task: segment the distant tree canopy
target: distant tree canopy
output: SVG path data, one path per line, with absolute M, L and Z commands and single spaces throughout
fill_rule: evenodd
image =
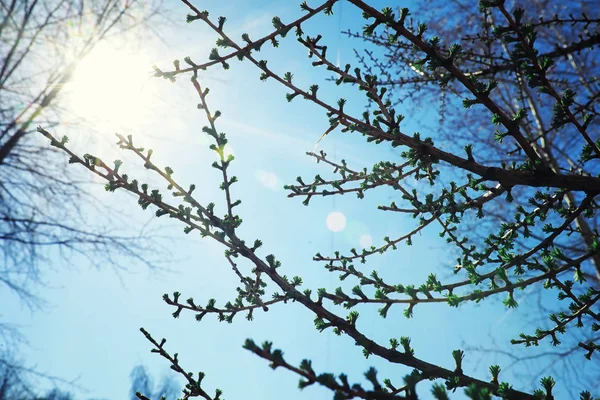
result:
M 74 400 L 75 398 L 72 393 L 56 388 L 48 390 L 45 394 L 41 395 L 35 386 L 40 382 L 34 382 L 41 377 L 39 373 L 26 367 L 19 362 L 13 359 L 7 360 L 5 356 L 0 362 L 0 400 Z M 152 377 L 143 365 L 139 365 L 132 369 L 131 376 L 131 390 L 130 399 L 136 399 L 135 392 L 140 391 L 153 395 L 157 398 L 163 398 L 166 400 L 172 400 L 176 398 L 178 390 L 174 381 L 167 378 L 163 379 L 160 384 L 155 389 Z
M 56 388 L 49 390 L 45 395 L 40 395 L 35 388 L 35 384 L 32 382 L 36 377 L 40 379 L 40 374 L 25 366 L 20 362 L 14 358 L 4 354 L 0 361 L 0 400 L 72 400 L 71 395 Z
M 357 65 L 338 66 L 330 56 L 325 38 L 318 32 L 305 32 L 305 22 L 320 14 L 332 15 L 337 0 L 301 5 L 302 16 L 288 23 L 274 16 L 272 33 L 256 40 L 244 33 L 239 40 L 227 34 L 225 17 L 214 17 L 183 0 L 190 10 L 186 21 L 207 24 L 217 36 L 217 45 L 204 61 L 187 57 L 172 67 L 156 66 L 156 76 L 173 81 L 182 76 L 190 80 L 208 124 L 202 129 L 213 141 L 210 147 L 219 157 L 212 165 L 222 177 L 223 199 L 217 204 L 200 202 L 194 195 L 195 185 L 177 181 L 172 168 L 157 165 L 138 139 L 118 135 L 120 147 L 165 181 L 167 192 L 126 175 L 122 161 L 106 162 L 93 154 L 77 155 L 67 147 L 67 138 L 55 136 L 43 126 L 37 129 L 76 163 L 106 180 L 107 191 L 125 190 L 138 196 L 140 206 L 181 221 L 186 233 L 196 232 L 224 245 L 226 262 L 242 282 L 233 301 L 183 299 L 178 291 L 163 298 L 174 310 L 173 317 L 190 310 L 198 320 L 211 313 L 230 323 L 239 312 L 251 320 L 255 312 L 293 301 L 313 312 L 315 328 L 351 337 L 364 354 L 409 367 L 403 380 L 379 377 L 372 366 L 365 373 L 366 382 L 353 384 L 346 375 L 316 371 L 308 358 L 297 363 L 288 359 L 268 341 L 259 346 L 249 338 L 243 346 L 271 364 L 299 375 L 301 388 L 317 384 L 332 390 L 335 399 L 417 399 L 417 390 L 430 390 L 435 399 L 449 399 L 450 392 L 462 387 L 470 399 L 553 399 L 554 377 L 544 376 L 536 387 L 521 388 L 503 379 L 501 366 L 495 365 L 472 376 L 463 371 L 464 350 L 453 350 L 454 368 L 446 368 L 419 357 L 409 337 L 393 337 L 383 344 L 365 334 L 356 305 L 371 305 L 384 319 L 392 307 L 404 306 L 404 315 L 411 319 L 417 305 L 440 302 L 452 307 L 502 296 L 506 308 L 518 308 L 515 292 L 529 287 L 538 288 L 555 300 L 547 303 L 548 324 L 511 339 L 516 349 L 549 341 L 556 346 L 575 337 L 579 356 L 592 360 L 600 348 L 598 209 L 600 142 L 597 126 L 599 17 L 597 7 L 585 12 L 556 4 L 556 16 L 539 10 L 554 10 L 551 2 L 507 2 L 503 0 L 481 0 L 478 8 L 468 3 L 443 2 L 436 8 L 416 9 L 417 21 L 408 9 L 376 8 L 361 0 L 345 2 L 361 11 L 367 24 L 356 36 L 364 38 L 369 46 Z M 262 80 L 277 80 L 287 91 L 288 102 L 304 99 L 321 108 L 329 118 L 328 134 L 347 132 L 363 135 L 367 141 L 401 151 L 402 163 L 385 159 L 368 170 L 357 170 L 344 161 L 332 160 L 323 152 L 308 155 L 334 169 L 332 178 L 299 179 L 286 187 L 290 197 L 301 197 L 307 206 L 314 197 L 355 193 L 360 200 L 374 188 L 392 188 L 398 196 L 379 210 L 414 216 L 415 225 L 371 248 L 314 256 L 314 260 L 345 281 L 339 289 L 304 288 L 301 276 L 289 277 L 275 255 L 262 256 L 262 240 L 240 237 L 241 216 L 235 212 L 241 201 L 235 192 L 234 157 L 226 154 L 227 136 L 217 129 L 220 112 L 208 103 L 209 91 L 198 78 L 205 69 L 220 66 L 227 70 L 234 58 L 255 65 Z M 416 234 L 436 225 L 455 258 L 446 263 L 455 278 L 442 280 L 433 273 L 420 285 L 410 285 L 365 269 L 370 258 L 404 244 L 411 245 Z M 367 110 L 356 116 L 345 106 L 356 98 L 329 103 L 319 93 L 336 90 L 334 86 L 297 86 L 292 72 L 274 71 L 258 52 L 263 45 L 278 47 L 285 36 L 294 36 L 307 50 L 313 66 L 330 70 L 337 85 L 348 85 L 370 101 Z M 441 104 L 442 135 L 405 132 L 402 111 L 406 98 L 419 104 Z M 183 398 L 220 399 L 222 392 L 208 393 L 203 386 L 203 372 L 197 377 L 181 366 L 177 355 L 168 352 L 164 342 L 141 329 L 154 348 L 187 381 Z M 576 393 L 583 400 L 592 400 L 591 392 Z M 383 58 L 372 52 L 371 48 L 383 49 Z M 591 381 L 589 390 L 599 390 Z
M 158 399 L 172 400 L 176 399 L 179 391 L 178 386 L 174 380 L 167 378 L 162 379 L 159 384 L 155 384 L 152 377 L 143 365 L 138 365 L 131 371 L 131 384 L 130 399 L 135 400 L 139 397 L 135 394 L 139 392 L 144 393 L 148 396 Z

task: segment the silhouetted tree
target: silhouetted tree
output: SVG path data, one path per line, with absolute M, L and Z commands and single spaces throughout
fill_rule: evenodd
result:
M 505 18 L 491 8 L 477 9 L 470 1 L 453 0 L 414 5 L 413 20 L 428 20 L 428 30 L 448 43 L 458 43 L 465 49 L 455 61 L 466 76 L 495 81 L 494 97 L 504 111 L 512 115 L 524 112 L 524 117 L 519 121 L 523 136 L 534 151 L 553 172 L 586 173 L 595 176 L 600 172 L 597 160 L 587 160 L 580 155 L 585 142 L 577 143 L 581 135 L 577 124 L 566 123 L 553 109 L 557 98 L 552 95 L 541 95 L 539 91 L 552 85 L 555 92 L 568 94 L 574 89 L 571 108 L 572 115 L 587 121 L 590 135 L 597 140 L 598 120 L 597 100 L 600 95 L 600 58 L 593 48 L 598 46 L 600 36 L 596 2 L 586 1 L 571 3 L 543 0 L 527 1 L 524 18 L 535 32 L 536 58 L 549 60 L 552 64 L 550 72 L 540 83 L 527 69 L 518 69 L 524 58 L 518 43 L 510 42 L 510 32 L 503 33 Z M 346 31 L 346 35 L 368 42 L 367 50 L 356 53 L 364 71 L 381 76 L 378 86 L 387 88 L 387 98 L 396 106 L 417 111 L 425 109 L 440 117 L 435 119 L 436 141 L 442 141 L 446 149 L 457 153 L 465 146 L 473 145 L 478 161 L 490 164 L 523 164 L 528 157 L 517 143 L 506 143 L 489 133 L 489 110 L 475 107 L 467 113 L 462 112 L 463 104 L 460 100 L 468 96 L 468 88 L 462 85 L 439 85 L 446 72 L 442 69 L 422 68 L 418 61 L 417 51 L 406 41 L 389 42 L 385 31 L 368 35 L 358 31 Z M 520 367 L 522 374 L 530 374 L 535 381 L 539 380 L 541 371 L 532 367 L 530 361 L 542 361 L 553 374 L 582 383 L 600 380 L 600 368 L 595 364 L 582 366 L 578 343 L 600 340 L 598 332 L 573 330 L 572 334 L 564 338 L 562 346 L 554 351 L 546 351 L 525 359 L 506 348 L 499 351 Z M 527 188 L 516 187 L 512 191 L 513 203 L 501 203 L 486 212 L 486 219 L 466 218 L 461 221 L 462 228 L 472 231 L 468 241 L 482 247 L 492 228 L 511 220 L 517 209 L 528 205 Z M 568 235 L 562 235 L 554 241 L 554 246 L 566 254 L 573 255 L 593 245 L 598 229 L 598 214 L 588 219 L 581 213 L 575 220 L 575 229 Z M 539 285 L 534 293 L 528 295 L 530 299 L 536 298 L 540 308 L 533 307 L 528 319 L 531 325 L 548 327 L 545 291 Z M 583 265 L 582 273 L 596 289 L 600 288 L 600 253 Z M 514 252 L 525 253 L 532 243 L 527 236 L 522 235 L 514 241 Z M 576 204 L 576 193 L 565 192 L 566 205 Z M 560 216 L 549 215 L 545 223 L 560 224 Z M 543 236 L 533 230 L 529 235 L 537 240 L 543 240 Z M 486 346 L 482 354 L 491 354 L 498 350 Z M 457 24 L 456 15 L 462 16 Z
M 119 234 L 114 225 L 89 221 L 82 209 L 84 201 L 90 208 L 103 209 L 87 189 L 83 188 L 81 179 L 56 162 L 56 149 L 50 149 L 40 142 L 37 135 L 32 135 L 36 125 L 55 126 L 64 119 L 65 113 L 60 107 L 61 91 L 70 80 L 79 62 L 100 43 L 110 37 L 144 25 L 156 16 L 160 3 L 131 0 L 74 1 L 70 0 L 1 0 L 0 5 L 0 260 L 0 288 L 13 294 L 30 307 L 38 306 L 41 300 L 36 296 L 34 283 L 42 282 L 41 267 L 51 254 L 55 263 L 62 258 L 67 260 L 74 253 L 84 256 L 95 265 L 116 265 L 122 255 L 149 265 L 152 259 L 150 243 L 144 238 Z M 10 347 L 17 343 L 18 331 L 0 319 L 0 344 Z
M 214 298 L 202 303 L 176 292 L 163 298 L 174 310 L 173 317 L 190 310 L 200 321 L 206 314 L 216 314 L 221 321 L 231 322 L 239 312 L 252 319 L 254 312 L 293 301 L 314 313 L 316 329 L 350 337 L 365 355 L 408 367 L 403 381 L 379 378 L 373 366 L 364 373 L 369 386 L 349 383 L 347 375 L 317 372 L 309 359 L 293 364 L 270 341 L 259 345 L 249 338 L 243 347 L 269 362 L 271 367 L 286 369 L 300 377 L 300 389 L 317 383 L 333 391 L 335 399 L 417 399 L 417 388 L 435 380 L 429 388 L 436 400 L 449 399 L 449 392 L 462 387 L 470 399 L 490 399 L 493 395 L 508 399 L 554 399 L 555 379 L 547 375 L 537 388 L 518 389 L 504 380 L 497 364 L 471 375 L 463 371 L 464 350 L 452 351 L 455 367 L 450 369 L 420 358 L 409 337 L 391 338 L 386 344 L 366 335 L 358 312 L 352 308 L 375 306 L 384 319 L 391 308 L 401 304 L 408 319 L 421 304 L 444 303 L 452 307 L 502 295 L 506 308 L 517 308 L 516 290 L 542 286 L 549 298 L 560 299 L 548 303 L 550 325 L 522 333 L 511 341 L 514 345 L 535 346 L 546 340 L 557 346 L 577 328 L 591 336 L 577 345 L 588 360 L 600 346 L 593 336 L 600 328 L 595 258 L 599 256 L 598 232 L 586 232 L 580 221 L 595 221 L 598 213 L 600 141 L 594 120 L 597 91 L 589 97 L 584 84 L 576 84 L 567 64 L 573 61 L 568 55 L 585 54 L 592 58 L 598 42 L 598 16 L 559 16 L 538 22 L 538 14 L 501 0 L 480 0 L 479 9 L 489 23 L 460 43 L 430 31 L 426 23 L 411 23 L 409 9 L 375 8 L 361 0 L 346 1 L 362 12 L 367 24 L 361 33 L 369 37 L 375 35 L 401 49 L 408 70 L 417 70 L 414 87 L 453 97 L 445 101 L 453 107 L 453 117 L 468 122 L 452 126 L 458 136 L 470 140 L 462 146 L 406 131 L 400 104 L 387 94 L 389 79 L 350 65 L 339 66 L 328 56 L 326 39 L 317 32 L 306 33 L 304 22 L 322 13 L 330 15 L 337 0 L 324 1 L 316 5 L 300 4 L 304 15 L 289 23 L 273 17 L 274 32 L 254 41 L 245 33 L 239 41 L 226 33 L 224 17 L 215 18 L 184 0 L 190 11 L 186 21 L 204 23 L 216 33 L 218 49 L 213 49 L 204 63 L 187 57 L 170 69 L 156 67 L 156 75 L 174 81 L 179 76 L 188 76 L 209 124 L 202 129 L 213 141 L 211 148 L 219 157 L 212 165 L 222 177 L 223 212 L 194 196 L 195 186 L 177 181 L 172 168 L 157 165 L 152 158 L 153 151 L 144 149 L 130 136 L 118 135 L 120 146 L 163 180 L 169 192 L 153 189 L 125 174 L 122 161 L 108 163 L 90 153 L 80 157 L 42 126 L 39 131 L 70 157 L 70 161 L 105 179 L 107 191 L 125 190 L 136 195 L 143 210 L 152 205 L 158 217 L 167 215 L 182 222 L 185 233 L 196 232 L 223 245 L 229 266 L 241 281 L 236 298 L 219 306 Z M 287 89 L 286 100 L 305 99 L 326 111 L 330 124 L 325 133 L 354 132 L 381 146 L 402 149 L 402 163 L 384 160 L 369 170 L 355 170 L 344 161 L 331 160 L 324 152 L 309 155 L 334 169 L 333 178 L 297 179 L 296 184 L 286 186 L 290 197 L 302 197 L 307 206 L 314 197 L 354 193 L 360 198 L 375 188 L 392 188 L 398 195 L 391 204 L 379 206 L 380 210 L 414 216 L 415 225 L 394 237 L 383 237 L 383 245 L 313 257 L 344 281 L 339 289 L 303 288 L 302 277 L 285 275 L 275 255 L 261 256 L 262 241 L 241 237 L 242 218 L 235 211 L 240 202 L 234 195 L 233 157 L 226 155 L 227 136 L 216 128 L 221 114 L 208 105 L 208 91 L 197 78 L 203 70 L 217 65 L 228 69 L 233 58 L 255 65 L 262 80 L 275 80 Z M 420 285 L 410 285 L 365 269 L 363 265 L 373 256 L 396 248 L 401 242 L 411 245 L 414 236 L 435 225 L 457 256 L 448 263 L 453 276 L 441 279 L 433 273 Z M 279 47 L 281 38 L 293 34 L 307 50 L 313 66 L 325 68 L 336 76 L 335 84 L 352 86 L 371 102 L 371 110 L 355 116 L 344 98 L 330 103 L 317 83 L 305 88 L 296 84 L 292 72 L 275 72 L 257 51 L 268 44 Z M 177 354 L 168 353 L 164 341 L 141 329 L 154 351 L 171 363 L 171 368 L 187 380 L 183 398 L 221 399 L 221 390 L 211 395 L 203 388 L 203 372 L 197 377 L 181 366 Z M 570 24 L 581 25 L 567 48 L 541 39 L 540 31 L 553 27 L 560 31 L 570 30 Z M 479 140 L 489 136 L 514 159 L 492 159 Z M 448 24 L 462 26 L 472 11 L 460 9 L 449 16 Z M 558 146 L 569 153 L 558 158 L 556 166 L 545 154 Z M 499 224 L 492 214 L 500 207 L 511 211 Z M 588 70 L 578 82 L 595 82 L 597 73 Z M 556 147 L 545 148 L 540 143 L 553 138 Z M 580 400 L 592 400 L 591 392 L 580 392 Z M 517 81 L 517 86 L 501 86 L 505 80 Z M 476 234 L 471 221 L 480 221 Z M 572 236 L 580 237 L 570 246 Z
M 147 262 L 139 253 L 151 249 L 139 238 L 115 234 L 114 227 L 89 222 L 85 225 L 79 223 L 86 220 L 85 211 L 77 215 L 72 211 L 81 209 L 82 199 L 92 200 L 91 195 L 78 183 L 80 179 L 55 162 L 56 151 L 40 144 L 37 136 L 31 134 L 37 124 L 54 126 L 62 121 L 63 113 L 59 105 L 61 90 L 70 80 L 80 60 L 109 36 L 116 35 L 146 23 L 158 10 L 156 3 L 135 0 L 71 1 L 10 0 L 0 2 L 0 258 L 0 283 L 30 305 L 34 305 L 36 298 L 28 283 L 39 281 L 39 264 L 47 258 L 49 249 L 59 250 L 53 253 L 65 257 L 74 252 L 84 256 L 96 265 L 115 263 L 121 254 Z M 99 203 L 87 200 L 88 206 Z

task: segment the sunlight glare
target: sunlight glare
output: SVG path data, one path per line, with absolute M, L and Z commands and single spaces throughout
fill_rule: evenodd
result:
M 74 116 L 99 125 L 101 129 L 139 129 L 151 114 L 149 105 L 157 98 L 156 87 L 149 79 L 152 75 L 151 69 L 152 63 L 149 58 L 130 49 L 119 49 L 106 44 L 100 44 L 80 62 L 67 89 L 67 108 Z
M 340 232 L 345 228 L 346 224 L 346 218 L 344 214 L 338 211 L 334 211 L 329 214 L 326 219 L 326 224 L 329 230 L 336 232 Z
M 276 190 L 278 187 L 278 181 L 277 177 L 273 172 L 262 170 L 258 170 L 255 175 L 259 182 L 264 186 L 272 190 Z
M 369 248 L 372 246 L 373 240 L 372 242 L 372 238 L 369 234 L 365 234 L 361 236 L 359 240 L 359 243 L 362 248 Z

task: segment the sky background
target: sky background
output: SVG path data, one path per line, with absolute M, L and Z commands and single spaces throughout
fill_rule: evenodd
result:
M 331 392 L 315 386 L 299 391 L 295 374 L 281 370 L 271 371 L 266 362 L 241 348 L 245 339 L 272 340 L 293 365 L 308 357 L 317 372 L 347 373 L 352 382 L 364 382 L 363 373 L 372 365 L 398 385 L 409 369 L 365 358 L 348 338 L 314 330 L 312 314 L 296 303 L 275 305 L 267 313 L 257 312 L 252 323 L 239 314 L 233 324 L 221 323 L 209 315 L 199 324 L 192 314 L 182 313 L 178 320 L 171 317 L 173 310 L 162 301 L 162 294 L 178 291 L 202 304 L 214 296 L 220 305 L 234 298 L 237 282 L 218 243 L 181 232 L 183 227 L 168 219 L 153 219 L 154 210 L 141 211 L 134 197 L 124 192 L 105 193 L 97 180 L 97 197 L 121 213 L 127 227 L 118 232 L 151 232 L 166 237 L 172 255 L 164 271 L 150 271 L 123 259 L 125 270 L 93 269 L 86 260 L 74 257 L 67 266 L 55 257 L 44 276 L 46 286 L 38 293 L 48 304 L 33 313 L 8 294 L 0 294 L 0 301 L 11 306 L 3 311 L 3 317 L 21 328 L 29 343 L 21 349 L 22 358 L 42 371 L 75 382 L 76 386 L 67 386 L 79 399 L 127 399 L 132 368 L 142 363 L 157 378 L 171 373 L 165 360 L 150 352 L 151 346 L 138 330 L 144 326 L 156 339 L 167 338 L 167 351 L 179 354 L 185 370 L 206 372 L 205 389 L 222 388 L 226 399 L 330 399 Z M 303 207 L 301 198 L 288 199 L 282 187 L 300 175 L 309 181 L 316 173 L 329 177 L 333 171 L 304 154 L 311 151 L 328 125 L 324 111 L 298 98 L 291 105 L 285 101 L 286 90 L 273 81 L 259 82 L 259 73 L 251 64 L 232 61 L 230 72 L 216 67 L 200 75 L 201 84 L 210 87 L 209 106 L 224 113 L 217 123 L 219 131 L 226 132 L 236 159 L 229 170 L 240 179 L 231 191 L 243 202 L 238 211 L 244 220 L 240 233 L 248 242 L 259 237 L 264 243 L 261 255 L 274 253 L 288 276 L 302 275 L 305 288 L 338 287 L 339 279 L 311 260 L 313 255 L 381 243 L 384 236 L 396 237 L 414 228 L 414 220 L 376 210 L 376 205 L 391 203 L 393 192 L 370 192 L 362 202 L 351 195 L 312 199 L 310 207 Z M 173 60 L 191 56 L 196 63 L 206 60 L 216 38 L 201 22 L 185 24 L 186 6 L 174 1 L 168 3 L 174 20 L 155 26 L 159 34 L 141 41 L 116 40 L 95 50 L 82 64 L 62 103 L 74 120 L 85 119 L 88 127 L 72 133 L 67 126 L 53 130 L 56 135 L 70 134 L 73 151 L 93 153 L 107 161 L 118 158 L 126 161 L 121 170 L 156 183 L 135 159 L 119 150 L 113 133 L 133 134 L 136 144 L 154 149 L 154 162 L 174 169 L 174 177 L 184 186 L 194 183 L 199 200 L 222 202 L 219 177 L 210 165 L 215 158 L 201 129 L 206 123 L 203 112 L 196 110 L 197 98 L 186 76 L 174 83 L 150 77 L 153 63 L 167 71 Z M 362 313 L 358 326 L 365 334 L 386 344 L 390 337 L 410 336 L 418 358 L 453 368 L 451 350 L 490 344 L 492 339 L 507 341 L 520 332 L 520 314 L 526 310 L 507 311 L 499 298 L 454 309 L 443 305 L 417 305 L 413 320 L 404 319 L 401 307 L 393 306 L 386 320 L 379 317 L 376 308 L 356 307 Z M 403 284 L 421 284 L 432 271 L 446 278 L 454 262 L 434 228 L 414 238 L 414 246 L 401 245 L 397 251 L 370 258 L 366 267 Z M 215 16 L 227 15 L 226 29 L 235 39 L 245 32 L 255 39 L 271 31 L 271 18 L 277 14 L 285 22 L 302 15 L 296 1 L 241 1 L 229 2 L 206 0 L 198 6 Z M 279 72 L 292 71 L 301 88 L 319 82 L 323 98 L 333 101 L 342 96 L 349 100 L 347 109 L 358 113 L 366 103 L 356 92 L 324 82 L 327 72 L 311 66 L 306 52 L 290 34 L 275 51 L 265 44 L 262 52 L 270 67 Z M 332 17 L 321 16 L 302 27 L 309 34 L 321 33 L 341 65 L 355 60 L 352 49 L 363 45 L 340 34 L 343 29 L 359 29 L 364 23 L 352 6 L 341 1 Z M 329 135 L 318 145 L 336 160 L 345 159 L 354 170 L 369 167 L 379 160 L 401 161 L 399 150 L 365 143 L 361 136 L 337 133 Z M 489 380 L 487 369 L 491 362 L 481 363 L 482 354 L 467 353 L 465 372 Z M 419 130 L 420 123 L 436 117 L 426 110 L 418 115 L 407 115 L 406 132 Z M 325 221 L 334 212 L 343 214 L 347 224 L 337 233 Z M 89 206 L 81 205 L 92 218 L 106 218 Z M 418 394 L 425 399 L 431 398 L 424 384 Z M 379 8 L 390 2 L 372 1 Z M 528 293 L 519 293 L 516 300 L 522 300 Z M 510 371 L 500 377 L 514 379 Z M 460 389 L 455 398 L 463 398 Z

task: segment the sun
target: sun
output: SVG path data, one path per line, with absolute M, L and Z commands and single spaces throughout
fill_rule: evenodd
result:
M 140 128 L 151 112 L 152 104 L 156 104 L 157 95 L 155 86 L 152 79 L 152 62 L 148 56 L 133 49 L 117 48 L 105 43 L 101 43 L 96 48 L 80 61 L 71 80 L 65 87 L 66 97 L 66 109 L 75 117 L 95 124 L 101 129 L 133 129 Z

